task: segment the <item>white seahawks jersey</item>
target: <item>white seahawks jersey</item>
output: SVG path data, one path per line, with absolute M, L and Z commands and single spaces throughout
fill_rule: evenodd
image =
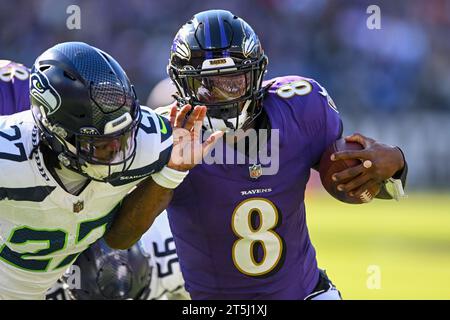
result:
M 149 257 L 149 263 L 151 267 L 151 277 L 149 295 L 145 298 L 148 300 L 169 300 L 173 299 L 182 300 L 191 299 L 184 287 L 184 281 L 179 264 L 174 242 L 168 220 L 166 210 L 156 218 L 148 231 L 143 235 L 138 244 L 146 255 Z M 69 286 L 66 282 L 61 280 L 56 283 L 47 293 L 47 299 L 56 300 L 69 300 L 74 298 L 69 292 Z M 69 279 L 75 272 L 69 268 L 67 274 Z M 78 271 L 82 276 L 83 269 Z
M 92 181 L 76 196 L 65 191 L 52 176 L 45 166 L 41 152 L 36 147 L 38 143 L 38 131 L 35 125 L 30 111 L 0 117 L 0 295 L 0 299 L 43 299 L 47 290 L 56 282 L 82 251 L 102 236 L 113 217 L 114 209 L 130 190 L 146 177 L 159 170 L 167 163 L 170 156 L 172 141 L 170 124 L 147 107 L 142 107 L 142 120 L 137 137 L 136 155 L 130 168 L 123 176 L 109 183 Z
M 190 299 L 189 295 L 185 289 L 184 284 L 184 280 L 181 271 L 173 237 L 169 224 L 166 210 L 157 217 L 149 230 L 144 234 L 139 242 L 144 252 L 150 256 L 150 263 L 152 267 L 152 276 L 149 300 L 152 299 Z

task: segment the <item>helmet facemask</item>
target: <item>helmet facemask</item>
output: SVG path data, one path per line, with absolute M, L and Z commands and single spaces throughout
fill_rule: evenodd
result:
M 262 78 L 267 62 L 267 58 L 263 55 L 258 61 L 245 60 L 237 65 L 231 57 L 205 60 L 201 68 L 195 69 L 188 67 L 183 70 L 174 70 L 173 66 L 168 66 L 176 77 L 175 82 L 181 95 L 182 100 L 193 105 L 205 105 L 207 108 L 207 117 L 204 122 L 204 126 L 208 129 L 225 131 L 243 128 L 257 116 L 257 103 L 261 96 L 260 92 L 262 83 Z
M 87 177 L 92 180 L 103 182 L 107 182 L 117 178 L 130 167 L 135 155 L 136 149 L 136 137 L 141 116 L 139 115 L 133 117 L 128 113 L 108 123 L 105 127 L 106 134 L 100 135 L 91 128 L 82 128 L 80 133 L 72 132 L 57 125 L 51 125 L 42 112 L 37 107 L 33 107 L 32 110 L 37 123 L 43 134 L 44 140 L 49 146 L 58 156 L 60 163 L 71 170 Z M 112 127 L 112 123 L 119 123 L 111 133 L 108 129 Z M 135 112 L 139 112 L 136 108 Z

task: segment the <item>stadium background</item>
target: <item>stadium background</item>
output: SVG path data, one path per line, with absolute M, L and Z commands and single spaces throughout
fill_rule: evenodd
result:
M 307 208 L 310 233 L 318 253 L 319 264 L 325 268 L 346 299 L 450 299 L 450 112 L 450 1 L 441 0 L 383 1 L 289 0 L 203 1 L 159 0 L 97 1 L 77 0 L 0 0 L 0 59 L 14 60 L 30 66 L 38 54 L 56 43 L 66 41 L 83 41 L 107 51 L 121 63 L 136 86 L 141 102 L 145 103 L 152 88 L 166 76 L 165 69 L 172 40 L 178 28 L 196 12 L 208 9 L 228 9 L 247 20 L 259 35 L 270 61 L 267 77 L 294 74 L 315 78 L 329 91 L 341 112 L 346 134 L 359 131 L 387 143 L 401 145 L 407 156 L 410 167 L 408 186 L 408 198 L 400 202 L 377 201 L 360 206 L 342 204 L 323 193 L 316 176 L 312 177 L 307 199 Z M 66 27 L 67 7 L 74 4 L 81 8 L 81 30 L 70 30 Z M 373 3 L 381 8 L 381 30 L 368 30 L 366 8 Z

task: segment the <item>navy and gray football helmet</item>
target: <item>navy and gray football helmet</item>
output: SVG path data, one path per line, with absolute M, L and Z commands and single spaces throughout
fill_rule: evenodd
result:
M 128 299 L 139 300 L 146 300 L 150 294 L 150 288 L 152 269 L 150 265 L 150 258 L 141 247 L 139 242 L 127 250 L 114 250 L 108 247 L 103 240 L 99 240 L 82 253 L 73 264 L 79 267 L 81 279 L 80 284 L 80 288 L 73 288 L 69 285 L 67 290 L 70 298 L 77 300 L 124 300 Z
M 220 10 L 209 10 L 197 14 L 178 31 L 172 44 L 168 69 L 168 74 L 177 87 L 179 104 L 207 105 L 207 119 L 204 124 L 208 128 L 219 130 L 238 129 L 246 126 L 256 118 L 261 110 L 260 103 L 265 91 L 262 87 L 262 83 L 268 60 L 263 50 L 258 37 L 250 26 L 242 19 L 228 11 Z
M 139 103 L 135 91 L 122 67 L 108 54 L 87 44 L 79 42 L 69 42 L 59 44 L 49 49 L 36 59 L 30 78 L 30 95 L 32 112 L 35 120 L 42 133 L 43 140 L 56 155 L 63 165 L 91 179 L 104 182 L 117 178 L 130 166 L 136 152 L 136 135 L 141 116 Z

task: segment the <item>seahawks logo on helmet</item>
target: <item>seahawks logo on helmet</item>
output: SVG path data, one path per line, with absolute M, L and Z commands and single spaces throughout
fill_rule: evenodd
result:
M 30 85 L 31 89 L 30 92 L 31 96 L 39 102 L 46 110 L 48 115 L 50 115 L 57 111 L 61 105 L 61 98 L 59 94 L 51 85 L 48 79 L 45 74 L 41 73 L 40 71 L 36 71 L 31 76 L 30 81 Z

